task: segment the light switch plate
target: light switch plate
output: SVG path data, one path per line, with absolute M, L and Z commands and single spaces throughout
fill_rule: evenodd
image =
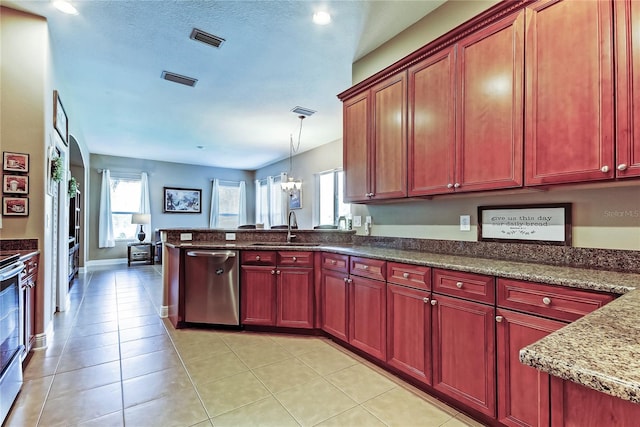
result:
M 463 231 L 469 231 L 471 230 L 470 219 L 470 215 L 460 215 L 460 230 Z
M 192 240 L 192 233 L 180 233 L 180 240 L 183 241 L 188 241 Z
M 362 225 L 362 220 L 361 216 L 357 215 L 355 216 L 353 216 L 353 226 L 356 227 L 361 227 Z
M 225 239 L 228 240 L 236 240 L 236 233 L 225 233 Z

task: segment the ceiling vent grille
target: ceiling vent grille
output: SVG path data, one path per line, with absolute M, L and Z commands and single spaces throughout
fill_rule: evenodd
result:
M 302 115 L 306 117 L 313 115 L 316 111 L 303 107 L 299 106 L 295 106 L 291 111 L 296 114 L 298 115 Z
M 190 36 L 190 39 L 196 40 L 211 46 L 218 48 L 224 43 L 225 39 L 208 33 L 194 27 Z
M 182 84 L 187 86 L 194 87 L 198 80 L 194 78 L 189 77 L 166 71 L 163 71 L 161 77 L 166 80 L 176 83 Z

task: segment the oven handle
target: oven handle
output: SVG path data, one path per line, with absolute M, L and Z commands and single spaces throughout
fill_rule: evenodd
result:
M 23 262 L 19 262 L 10 267 L 9 266 L 7 270 L 0 271 L 0 281 L 3 281 L 8 279 L 16 275 L 22 271 L 25 267 L 25 265 Z

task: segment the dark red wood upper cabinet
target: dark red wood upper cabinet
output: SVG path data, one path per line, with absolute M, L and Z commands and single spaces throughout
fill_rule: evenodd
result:
M 348 203 L 368 200 L 367 195 L 369 191 L 369 152 L 370 116 L 369 108 L 370 100 L 368 91 L 344 101 L 343 108 L 343 167 L 345 172 L 344 177 L 344 201 Z
M 614 177 L 614 118 L 612 41 L 613 25 L 612 2 L 603 0 L 591 1 L 567 1 L 549 0 L 534 3 L 526 9 L 526 38 L 525 147 L 525 185 L 536 185 L 609 179 Z
M 640 176 L 640 36 L 640 3 L 636 1 L 624 0 L 615 1 L 617 53 L 616 69 L 617 87 L 617 129 L 616 138 L 617 146 L 616 173 L 618 178 L 635 177 Z

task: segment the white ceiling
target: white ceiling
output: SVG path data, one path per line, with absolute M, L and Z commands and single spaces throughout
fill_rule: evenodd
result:
M 94 153 L 252 170 L 288 156 L 290 135 L 297 139 L 299 120 L 290 110 L 297 105 L 318 111 L 304 122 L 301 141 L 302 152 L 342 137 L 342 109 L 336 95 L 351 86 L 351 64 L 439 6 L 445 0 L 307 1 L 255 1 L 243 0 L 207 1 L 71 0 L 80 13 L 76 16 L 60 14 L 48 0 L 24 1 L 1 0 L 2 4 L 46 17 L 49 24 L 56 78 L 60 82 L 61 98 L 69 116 L 71 130 Z M 227 40 L 218 50 L 188 38 L 194 26 Z M 165 81 L 160 78 L 163 69 L 198 79 L 194 88 Z M 313 25 L 311 18 L 316 10 L 328 10 L 332 16 L 332 23 L 326 26 Z

